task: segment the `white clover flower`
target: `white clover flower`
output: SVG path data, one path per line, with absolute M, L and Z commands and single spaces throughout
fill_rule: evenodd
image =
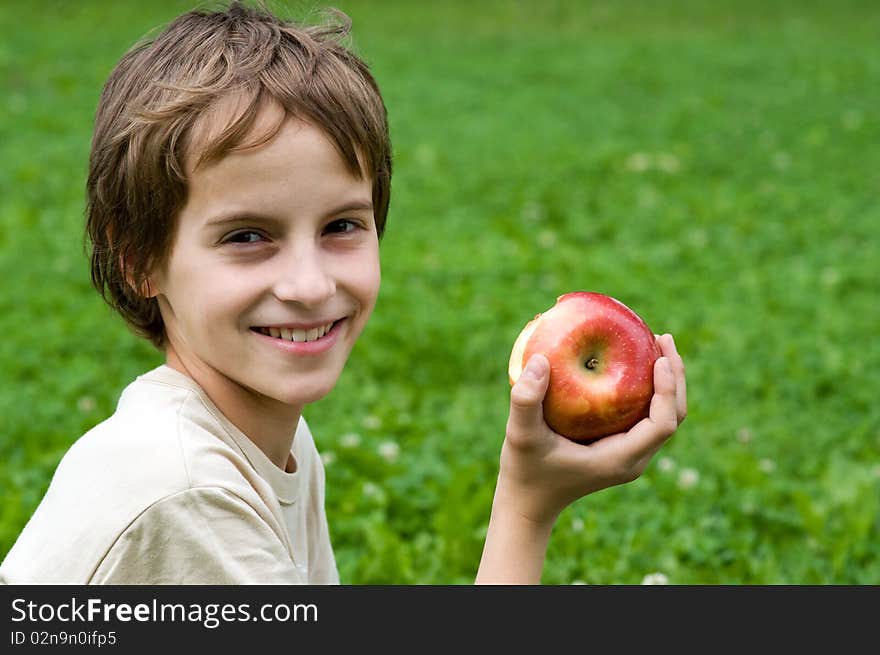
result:
M 549 230 L 542 230 L 537 237 L 537 241 L 540 246 L 548 249 L 553 247 L 557 244 L 558 240 L 556 232 Z
M 382 495 L 382 491 L 380 487 L 372 482 L 368 481 L 363 483 L 362 488 L 362 494 L 367 497 L 376 498 Z
M 736 435 L 737 439 L 740 443 L 746 444 L 751 442 L 753 438 L 753 434 L 751 430 L 747 427 L 743 427 L 738 430 Z
M 336 456 L 335 452 L 331 451 L 326 451 L 321 454 L 322 463 L 326 466 L 333 464 L 336 460 Z
M 647 170 L 652 166 L 651 156 L 645 153 L 637 152 L 628 157 L 625 164 L 627 169 L 634 172 L 642 172 Z
M 545 208 L 538 202 L 534 201 L 530 201 L 525 203 L 521 211 L 521 216 L 524 221 L 531 222 L 537 222 L 543 220 L 546 214 Z
M 340 444 L 344 447 L 348 448 L 352 448 L 358 446 L 361 442 L 361 438 L 359 434 L 355 433 L 347 433 L 340 438 Z
M 381 457 L 387 461 L 392 462 L 399 456 L 400 448 L 396 442 L 392 441 L 386 441 L 378 445 L 378 452 Z
M 839 271 L 831 266 L 823 270 L 821 274 L 821 282 L 824 287 L 833 287 L 837 285 L 841 278 Z
M 668 585 L 669 581 L 668 577 L 662 572 L 656 572 L 645 575 L 641 583 L 643 585 Z
M 667 456 L 659 458 L 657 465 L 660 471 L 665 472 L 669 472 L 675 469 L 675 463 L 673 459 Z
M 699 475 L 698 471 L 692 468 L 685 468 L 681 470 L 678 479 L 678 487 L 682 489 L 689 489 L 695 486 L 699 481 Z
M 91 396 L 87 395 L 79 398 L 77 402 L 77 407 L 81 412 L 86 413 L 93 411 L 96 407 L 96 400 Z
M 759 469 L 763 472 L 769 474 L 776 470 L 776 465 L 774 461 L 768 458 L 764 458 L 759 461 Z
M 660 153 L 657 155 L 656 162 L 657 168 L 662 171 L 669 174 L 677 174 L 681 169 L 681 163 L 678 157 L 670 153 Z
M 571 522 L 571 530 L 574 532 L 580 532 L 584 530 L 585 525 L 583 520 L 578 517 L 574 517 Z
M 363 418 L 362 422 L 363 426 L 369 429 L 377 429 L 381 427 L 381 419 L 374 415 L 368 415 Z

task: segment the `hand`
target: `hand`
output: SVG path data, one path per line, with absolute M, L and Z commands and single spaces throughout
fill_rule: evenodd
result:
M 672 435 L 687 415 L 685 367 L 670 334 L 656 337 L 662 355 L 654 365 L 654 392 L 648 416 L 625 433 L 610 435 L 589 444 L 576 443 L 552 431 L 544 421 L 542 404 L 549 382 L 549 363 L 543 355 L 537 354 L 531 357 L 524 371 L 511 390 L 510 412 L 501 457 L 501 466 L 493 509 L 515 512 L 524 518 L 539 525 L 552 524 L 563 509 L 579 498 L 602 489 L 631 481 L 640 476 L 655 453 Z

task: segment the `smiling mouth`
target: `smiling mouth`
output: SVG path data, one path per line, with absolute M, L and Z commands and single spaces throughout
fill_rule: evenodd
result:
M 325 336 L 344 319 L 340 319 L 321 326 L 309 329 L 291 328 L 251 327 L 250 329 L 261 334 L 283 340 L 300 343 L 306 343 L 316 341 Z

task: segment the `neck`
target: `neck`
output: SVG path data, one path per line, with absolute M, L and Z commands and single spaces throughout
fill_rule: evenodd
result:
M 243 386 L 207 365 L 183 361 L 169 344 L 166 353 L 166 364 L 194 380 L 229 421 L 245 434 L 280 470 L 291 472 L 295 471 L 295 461 L 291 454 L 291 448 L 302 408 L 290 406 L 262 396 Z

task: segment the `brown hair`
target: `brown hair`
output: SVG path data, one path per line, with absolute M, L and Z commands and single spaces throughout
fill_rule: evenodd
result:
M 95 287 L 136 333 L 149 339 L 159 349 L 165 348 L 166 334 L 156 299 L 141 294 L 151 270 L 164 263 L 171 249 L 176 217 L 187 197 L 186 161 L 195 145 L 194 131 L 219 102 L 237 94 L 242 100 L 228 123 L 197 144 L 200 152 L 194 166 L 215 160 L 232 151 L 256 146 L 271 139 L 282 125 L 244 144 L 259 110 L 267 103 L 278 103 L 286 116 L 295 116 L 325 130 L 357 179 L 371 178 L 374 212 L 378 235 L 383 234 L 390 198 L 391 150 L 386 111 L 380 92 L 366 64 L 339 41 L 350 33 L 351 21 L 342 11 L 330 10 L 336 21 L 324 25 L 307 26 L 278 18 L 262 5 L 253 9 L 236 0 L 220 12 L 191 11 L 176 18 L 155 38 L 138 43 L 123 56 L 105 83 L 96 113 L 87 185 L 86 240 L 91 242 L 91 279 Z

